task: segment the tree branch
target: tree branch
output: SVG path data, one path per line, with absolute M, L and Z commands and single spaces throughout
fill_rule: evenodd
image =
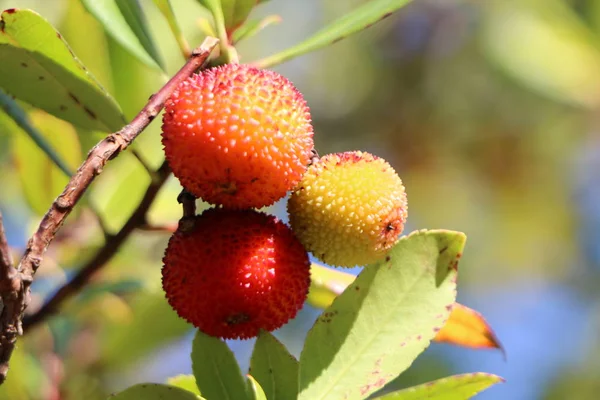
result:
M 165 161 L 156 173 L 158 179 L 150 183 L 139 205 L 119 232 L 109 238 L 105 244 L 78 272 L 73 278 L 63 286 L 35 313 L 24 318 L 23 323 L 24 330 L 27 330 L 37 325 L 56 312 L 61 304 L 66 300 L 79 292 L 96 272 L 104 266 L 117 252 L 134 230 L 146 224 L 148 211 L 157 195 L 170 174 L 170 170 L 166 161 Z
M 2 213 L 0 211 L 0 288 L 2 288 L 2 284 L 4 278 L 9 275 L 11 269 L 14 269 L 11 255 L 4 229 Z
M 4 229 L 2 215 L 0 211 L 0 308 L 1 312 L 0 317 L 0 322 L 3 327 L 6 322 L 10 322 L 9 318 L 14 311 L 20 299 L 18 290 L 20 286 L 19 274 L 14 266 Z M 14 342 L 18 333 L 16 329 L 9 329 L 0 331 L 0 379 L 6 375 L 9 366 L 8 363 L 14 347 Z
M 119 131 L 108 136 L 91 150 L 87 158 L 69 182 L 64 190 L 53 203 L 28 243 L 24 254 L 19 264 L 15 278 L 13 279 L 14 289 L 7 299 L 3 299 L 4 306 L 0 315 L 0 337 L 7 339 L 0 342 L 0 364 L 6 367 L 0 371 L 0 384 L 5 380 L 8 369 L 8 362 L 18 335 L 22 334 L 22 316 L 30 300 L 30 286 L 47 248 L 71 211 L 83 195 L 96 176 L 100 174 L 107 161 L 114 158 L 136 138 L 162 110 L 164 103 L 178 85 L 196 70 L 204 65 L 219 40 L 208 36 L 201 46 L 194 50 L 189 60 L 149 101 L 136 117 L 127 125 Z

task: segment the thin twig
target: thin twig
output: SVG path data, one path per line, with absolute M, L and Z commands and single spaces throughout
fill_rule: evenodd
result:
M 1 273 L 0 279 L 7 276 L 10 269 L 13 268 L 13 263 L 9 245 L 7 241 L 4 229 L 2 213 L 0 211 L 0 275 Z
M 20 294 L 18 290 L 20 286 L 19 274 L 14 266 L 4 229 L 2 214 L 0 213 L 0 302 L 1 318 L 0 322 L 4 326 L 5 322 L 11 322 L 6 320 L 12 314 L 19 301 Z M 14 348 L 14 343 L 19 332 L 15 329 L 9 329 L 0 332 L 0 383 L 2 382 L 8 370 L 10 357 Z
M 219 41 L 214 38 L 210 37 L 205 39 L 202 45 L 193 51 L 189 60 L 149 101 L 136 117 L 127 125 L 119 131 L 110 135 L 95 146 L 89 153 L 87 158 L 69 182 L 64 190 L 53 203 L 33 235 L 28 242 L 27 247 L 17 269 L 17 274 L 13 292 L 4 302 L 4 306 L 0 315 L 0 337 L 9 337 L 5 342 L 0 342 L 0 364 L 6 363 L 6 368 L 0 371 L 0 384 L 4 381 L 8 368 L 8 362 L 18 334 L 22 334 L 22 321 L 23 313 L 30 301 L 30 288 L 35 272 L 39 267 L 44 253 L 69 214 L 97 175 L 99 175 L 107 162 L 129 146 L 132 141 L 143 131 L 162 109 L 166 100 L 178 85 L 196 70 L 204 65 L 210 54 Z
M 48 317 L 56 312 L 61 304 L 66 300 L 78 293 L 81 288 L 89 281 L 91 277 L 109 261 L 117 252 L 125 242 L 132 232 L 139 227 L 146 225 L 146 216 L 158 193 L 170 174 L 170 170 L 166 160 L 155 174 L 159 180 L 151 181 L 139 205 L 119 232 L 110 238 L 100 250 L 77 273 L 74 277 L 63 286 L 35 313 L 24 318 L 23 322 L 23 326 L 26 331 L 42 322 Z

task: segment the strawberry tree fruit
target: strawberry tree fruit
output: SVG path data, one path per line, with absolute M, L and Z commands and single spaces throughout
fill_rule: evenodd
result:
M 310 283 L 310 265 L 307 252 L 287 225 L 272 216 L 252 210 L 237 210 L 209 209 L 199 216 L 182 219 L 178 229 L 171 238 L 163 258 L 162 283 L 169 303 L 178 314 L 208 335 L 227 339 L 256 337 L 261 329 L 271 331 L 280 327 L 295 315 L 301 308 L 307 296 Z
M 181 84 L 166 103 L 162 129 L 162 141 L 168 162 L 174 174 L 189 192 L 209 203 L 235 209 L 258 208 L 269 205 L 280 199 L 299 182 L 308 165 L 313 147 L 313 131 L 309 109 L 300 92 L 284 77 L 272 71 L 258 69 L 247 65 L 227 64 L 195 74 Z
M 394 170 L 385 160 L 365 152 L 354 151 L 327 155 L 312 164 L 288 201 L 288 210 L 291 227 L 307 250 L 320 260 L 331 265 L 346 267 L 361 266 L 375 262 L 384 257 L 391 248 L 397 242 L 402 231 L 407 217 L 407 196 L 401 180 Z

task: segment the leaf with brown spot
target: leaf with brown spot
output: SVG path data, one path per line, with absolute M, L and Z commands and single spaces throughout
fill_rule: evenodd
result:
M 437 230 L 414 232 L 400 240 L 390 252 L 390 262 L 382 261 L 365 267 L 358 277 L 333 302 L 316 322 L 308 334 L 300 358 L 299 387 L 299 400 L 336 399 L 359 400 L 378 390 L 405 370 L 426 347 L 434 336 L 434 328 L 440 325 L 450 313 L 446 306 L 454 302 L 456 294 L 456 270 L 447 268 L 449 264 L 455 261 L 457 254 L 462 252 L 466 239 L 465 235 L 459 232 Z M 448 245 L 448 250 L 441 255 L 438 250 Z
M 438 332 L 433 341 L 442 342 L 475 349 L 497 348 L 504 352 L 502 345 L 487 322 L 478 312 L 458 303 L 447 306 L 447 311 L 452 310 L 448 321 Z M 330 306 L 336 297 L 344 291 L 356 278 L 353 274 L 338 269 L 334 269 L 314 263 L 311 267 L 311 286 L 307 302 L 314 307 L 324 309 Z M 442 247 L 439 252 L 440 256 L 446 252 L 448 247 Z M 453 261 L 449 265 L 454 267 L 457 261 Z M 355 290 L 359 289 L 358 285 Z
M 126 123 L 118 105 L 115 101 L 73 54 L 70 48 L 59 33 L 43 18 L 31 10 L 15 10 L 12 12 L 6 11 L 0 14 L 0 24 L 3 28 L 0 32 L 0 87 L 17 98 L 83 128 L 108 132 L 117 130 Z
M 476 349 L 491 348 L 495 348 L 499 349 L 504 353 L 502 345 L 489 325 L 480 313 L 461 304 L 455 303 L 452 309 L 449 319 L 433 339 L 438 342 L 443 342 L 457 345 Z

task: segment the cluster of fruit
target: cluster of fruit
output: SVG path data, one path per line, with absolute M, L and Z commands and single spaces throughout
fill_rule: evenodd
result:
M 402 182 L 390 165 L 382 159 L 363 152 L 351 152 L 327 155 L 319 159 L 315 156 L 310 112 L 301 94 L 286 78 L 274 72 L 238 64 L 228 64 L 195 74 L 181 84 L 166 103 L 163 121 L 163 144 L 170 167 L 187 192 L 216 206 L 197 216 L 182 219 L 177 230 L 171 238 L 163 260 L 163 285 L 168 301 L 178 314 L 207 334 L 223 338 L 248 338 L 256 336 L 261 329 L 273 331 L 295 316 L 305 301 L 310 284 L 310 263 L 307 251 L 327 264 L 346 267 L 369 264 L 382 258 L 397 241 L 406 220 L 407 202 Z M 288 209 L 291 228 L 273 216 L 253 210 L 273 204 L 290 192 Z

